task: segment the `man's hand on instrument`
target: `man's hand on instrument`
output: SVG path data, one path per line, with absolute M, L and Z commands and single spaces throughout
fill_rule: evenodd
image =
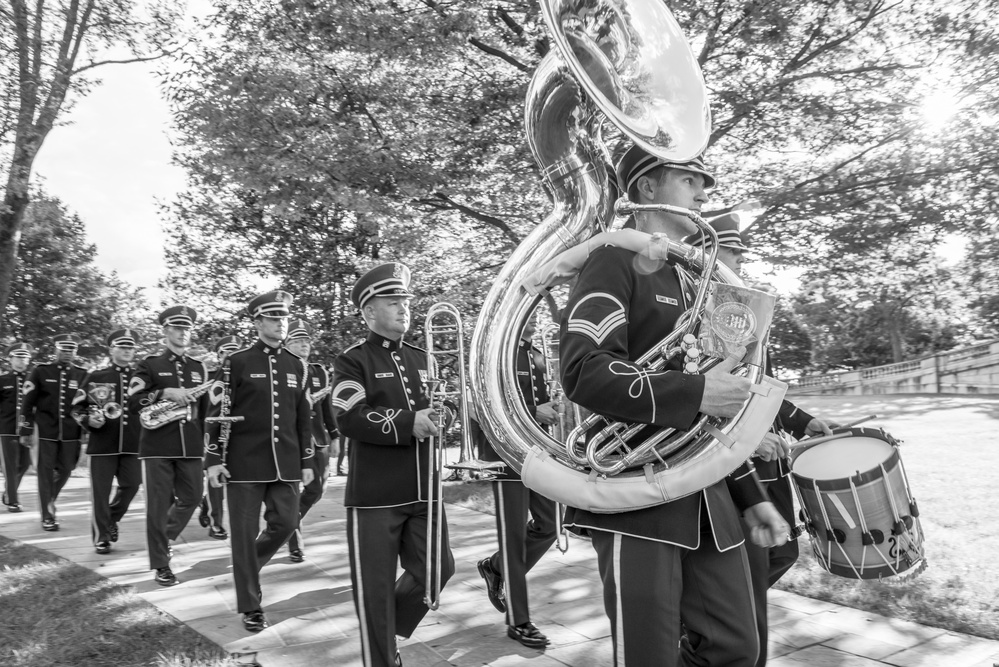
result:
M 536 418 L 541 424 L 550 425 L 555 424 L 558 420 L 558 415 L 555 409 L 553 402 L 547 402 L 536 406 Z
M 94 429 L 98 429 L 105 425 L 105 416 L 101 413 L 90 413 L 87 418 L 87 422 L 90 428 Z
M 438 416 L 434 408 L 426 408 L 416 412 L 413 429 L 413 436 L 419 440 L 438 435 Z
M 704 374 L 705 381 L 703 393 L 699 411 L 707 415 L 728 418 L 734 417 L 741 409 L 749 397 L 751 383 L 748 378 L 730 375 L 731 371 L 737 366 L 745 354 L 745 347 L 740 346 L 728 357 Z
M 767 462 L 788 456 L 790 452 L 790 446 L 780 435 L 772 432 L 767 432 L 754 454 Z
M 171 387 L 163 390 L 162 398 L 171 401 L 180 405 L 187 405 L 192 401 L 187 390 L 182 388 L 175 388 Z
M 301 471 L 302 482 L 303 486 L 306 486 L 313 482 L 315 478 L 315 471 L 311 468 L 302 468 Z
M 750 538 L 753 543 L 762 548 L 767 548 L 779 546 L 787 542 L 789 538 L 790 528 L 786 522 L 771 502 L 767 501 L 755 505 L 747 509 L 744 513 L 744 517 L 750 528 Z
M 805 429 L 805 435 L 810 437 L 815 436 L 828 435 L 832 435 L 832 429 L 837 426 L 831 422 L 827 423 L 826 421 L 816 418 L 812 418 L 807 425 Z
M 225 482 L 223 478 L 228 479 L 230 474 L 223 464 L 217 464 L 209 467 L 207 471 L 210 485 L 215 488 L 221 488 Z

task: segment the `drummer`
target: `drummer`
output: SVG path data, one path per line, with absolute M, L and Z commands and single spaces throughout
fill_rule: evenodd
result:
M 759 477 L 769 497 L 788 525 L 795 525 L 789 462 L 790 447 L 782 434 L 789 433 L 797 439 L 807 436 L 830 435 L 834 426 L 803 411 L 785 399 L 773 426 L 756 450 L 752 459 Z M 762 667 L 766 664 L 768 635 L 767 626 L 767 591 L 792 567 L 799 554 L 797 541 L 793 539 L 780 546 L 768 548 L 757 547 L 749 538 L 749 530 L 744 521 L 743 526 L 754 594 L 761 653 L 755 667 Z M 708 224 L 715 229 L 718 236 L 718 261 L 741 276 L 743 263 L 748 262 L 748 234 L 740 232 L 738 216 L 730 213 L 709 220 Z M 698 233 L 686 238 L 685 242 L 696 247 L 703 245 L 703 235 Z M 766 373 L 772 376 L 772 365 L 768 351 Z

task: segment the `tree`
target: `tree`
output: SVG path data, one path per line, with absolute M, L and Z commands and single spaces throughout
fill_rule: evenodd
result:
M 161 336 L 149 323 L 148 308 L 141 290 L 128 286 L 114 274 L 106 275 L 94 266 L 95 246 L 86 241 L 83 221 L 71 213 L 55 198 L 39 193 L 25 211 L 21 249 L 17 261 L 16 272 L 5 314 L 12 339 L 27 341 L 36 347 L 41 357 L 52 352 L 51 335 L 73 331 L 82 337 L 80 356 L 95 359 L 103 355 L 106 335 L 115 328 L 126 327 L 140 330 L 145 344 L 151 344 Z
M 177 9 L 168 4 L 152 5 L 147 17 L 139 17 L 131 0 L 61 0 L 51 7 L 42 0 L 32 4 L 19 0 L 10 0 L 9 6 L 0 9 L 0 114 L 0 173 L 6 172 L 4 197 L 0 212 L 0 336 L 5 330 L 4 314 L 14 276 L 15 260 L 24 217 L 29 201 L 32 168 L 37 154 L 60 116 L 68 99 L 85 94 L 97 81 L 91 77 L 98 68 L 111 63 L 129 63 L 160 58 L 167 52 Z M 115 46 L 126 46 L 134 55 L 124 58 L 103 57 L 103 53 Z

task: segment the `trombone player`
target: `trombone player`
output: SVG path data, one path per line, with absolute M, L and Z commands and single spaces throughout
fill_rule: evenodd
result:
M 409 637 L 429 610 L 424 598 L 426 590 L 446 583 L 454 571 L 443 504 L 439 497 L 432 508 L 428 500 L 428 468 L 432 453 L 429 438 L 439 436 L 438 415 L 427 392 L 428 368 L 427 353 L 402 341 L 410 323 L 410 269 L 401 263 L 389 263 L 373 268 L 358 279 L 350 295 L 369 329 L 367 339 L 345 350 L 336 361 L 333 383 L 333 411 L 340 431 L 349 441 L 349 467 L 344 503 L 347 509 L 347 532 L 355 608 L 360 622 L 363 665 L 367 667 L 394 667 L 402 664 L 395 636 Z M 441 529 L 442 538 L 439 559 L 427 543 L 428 525 L 432 530 Z M 428 558 L 432 569 L 440 574 L 437 582 L 427 581 Z M 395 579 L 400 561 L 404 572 Z
M 125 328 L 111 332 L 106 339 L 111 363 L 108 367 L 89 373 L 74 397 L 73 416 L 90 434 L 86 452 L 90 459 L 92 502 L 92 536 L 96 554 L 110 554 L 112 543 L 118 540 L 118 524 L 126 513 L 141 484 L 141 467 L 138 457 L 141 428 L 139 419 L 123 409 L 126 398 L 139 336 L 134 330 Z M 110 500 L 112 483 L 117 480 L 118 488 Z

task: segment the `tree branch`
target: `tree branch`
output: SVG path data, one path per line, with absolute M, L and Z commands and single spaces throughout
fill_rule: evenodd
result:
M 443 193 L 435 192 L 432 198 L 420 198 L 414 202 L 440 210 L 455 210 L 471 218 L 500 230 L 512 243 L 517 244 L 521 240 L 503 220 L 494 216 L 481 212 L 459 203 Z
M 85 71 L 106 65 L 117 64 L 130 64 L 134 63 L 154 61 L 173 54 L 177 50 L 173 50 L 160 53 L 154 56 L 137 56 L 129 59 L 113 60 L 107 60 L 92 62 L 71 72 L 71 76 L 75 76 Z
M 488 54 L 499 58 L 512 65 L 521 71 L 527 73 L 533 71 L 530 67 L 524 64 L 509 54 L 501 50 L 486 44 L 474 36 L 467 38 L 470 44 Z

